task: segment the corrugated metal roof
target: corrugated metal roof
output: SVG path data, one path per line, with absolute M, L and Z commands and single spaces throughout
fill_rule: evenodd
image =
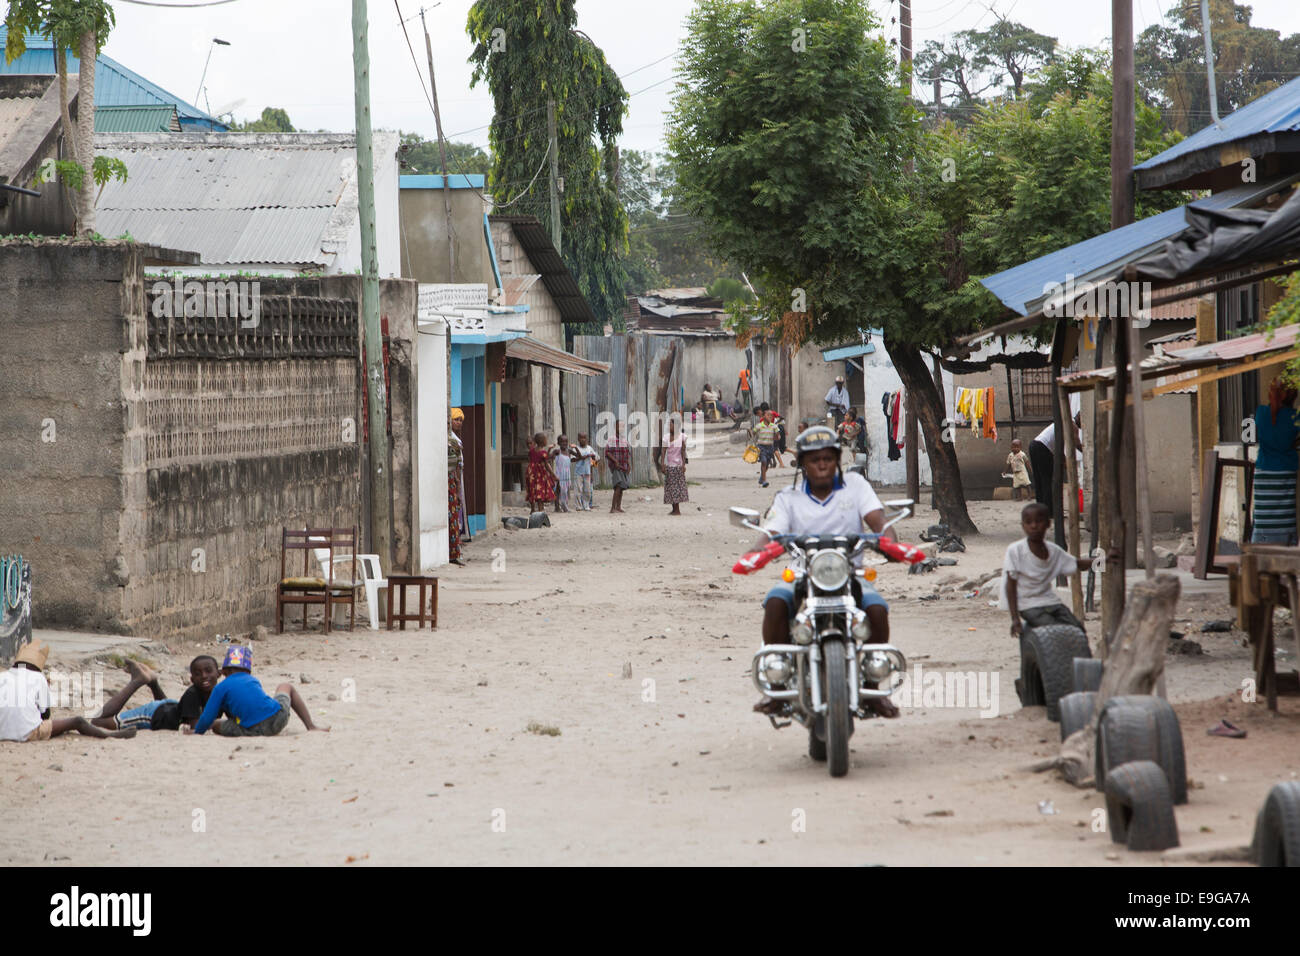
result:
M 109 57 L 100 54 L 97 59 L 95 75 L 95 100 L 97 106 L 136 106 L 144 104 L 165 104 L 175 106 L 182 128 L 225 130 L 228 126 L 153 83 Z M 29 33 L 25 39 L 27 50 L 12 62 L 6 62 L 0 56 L 0 73 L 19 74 L 52 75 L 57 72 L 51 40 Z M 69 74 L 79 72 L 79 60 L 72 51 L 67 56 Z M 0 24 L 0 48 L 7 42 L 7 30 Z
M 1210 124 L 1181 142 L 1137 165 L 1135 169 L 1142 170 L 1157 167 L 1199 150 L 1215 147 L 1263 133 L 1292 132 L 1300 130 L 1300 77 L 1245 105 L 1222 119 L 1222 128 Z
M 1248 205 L 1263 199 L 1300 178 L 1293 174 L 1256 184 L 1248 184 L 1210 196 L 1071 245 L 980 280 L 982 284 L 1008 307 L 1023 317 L 1038 309 L 1052 284 L 1064 284 L 1068 276 L 1073 276 L 1077 285 L 1097 277 L 1108 277 L 1124 266 L 1161 247 L 1163 243 L 1181 233 L 1187 225 L 1186 209 L 1225 209 Z
M 139 106 L 96 106 L 95 117 L 95 132 L 178 132 L 180 128 L 176 108 L 168 104 Z
M 357 211 L 343 199 L 355 195 L 355 153 L 352 136 L 336 134 L 181 133 L 177 134 L 97 134 L 95 144 L 102 155 L 121 159 L 130 171 L 127 181 L 107 184 L 98 206 L 98 227 L 105 235 L 131 234 L 136 240 L 198 251 L 204 264 L 331 264 L 338 235 L 345 235 Z M 388 150 L 376 147 L 377 157 Z
M 611 367 L 609 363 L 586 359 L 527 338 L 517 338 L 506 345 L 506 356 L 532 363 L 546 365 L 564 371 L 586 376 L 592 376 L 608 373 Z
M 543 283 L 559 309 L 564 324 L 597 322 L 593 311 L 562 258 L 553 245 L 540 220 L 531 216 L 493 216 L 489 217 L 490 222 L 510 225 L 533 266 L 541 272 Z

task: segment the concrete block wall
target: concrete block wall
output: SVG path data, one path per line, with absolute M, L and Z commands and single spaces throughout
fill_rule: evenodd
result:
M 145 572 L 141 557 L 130 554 L 130 543 L 140 539 L 140 529 L 122 513 L 127 495 L 143 499 L 143 425 L 123 397 L 143 388 L 144 334 L 143 292 L 139 282 L 143 262 L 140 247 L 125 243 L 34 243 L 0 241 L 0 457 L 0 553 L 21 553 L 32 566 L 34 624 L 122 632 L 127 629 L 121 615 L 124 590 Z

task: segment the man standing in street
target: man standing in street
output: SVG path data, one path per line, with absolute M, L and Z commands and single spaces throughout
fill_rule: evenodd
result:
M 825 397 L 825 403 L 829 406 L 829 410 L 833 413 L 836 427 L 841 424 L 849 407 L 850 401 L 843 376 L 838 376 L 835 380 L 835 384 L 829 389 Z
M 1030 444 L 1029 454 L 1035 500 L 1047 507 L 1049 519 L 1055 517 L 1056 508 L 1060 506 L 1060 502 L 1053 502 L 1053 477 L 1055 457 L 1055 428 L 1053 423 L 1042 430 Z M 1071 424 L 1075 431 L 1075 448 L 1081 452 L 1082 448 L 1082 438 L 1079 426 L 1079 417 L 1077 414 Z
M 753 408 L 752 401 L 751 374 L 748 368 L 742 368 L 739 373 L 737 387 L 735 395 L 739 407 L 747 413 Z

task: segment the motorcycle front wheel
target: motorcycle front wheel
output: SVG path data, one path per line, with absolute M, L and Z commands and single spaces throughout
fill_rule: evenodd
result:
M 844 642 L 838 639 L 824 641 L 821 649 L 824 666 L 824 685 L 827 710 L 825 717 L 825 742 L 828 771 L 833 778 L 846 775 L 849 767 L 849 743 L 851 717 L 848 704 L 848 681 L 846 669 L 846 652 Z

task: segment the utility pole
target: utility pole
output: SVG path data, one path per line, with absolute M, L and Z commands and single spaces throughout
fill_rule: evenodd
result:
M 448 282 L 453 283 L 457 282 L 456 267 L 456 242 L 453 234 L 451 198 L 445 142 L 440 116 L 440 112 L 430 38 L 425 17 L 425 9 L 421 7 L 420 14 L 425 39 L 431 90 L 443 181 L 443 193 L 446 229 L 449 254 L 449 267 Z
M 383 561 L 392 563 L 390 473 L 388 468 L 387 401 L 380 322 L 373 150 L 370 107 L 367 0 L 352 0 L 357 176 L 363 268 L 362 287 L 362 313 L 365 343 L 371 507 L 371 545 Z
M 1102 543 L 1109 553 L 1118 549 L 1121 555 L 1118 568 L 1108 564 L 1102 582 L 1103 633 L 1108 642 L 1117 631 L 1126 596 L 1125 569 L 1136 556 L 1136 536 L 1128 533 L 1136 527 L 1136 474 L 1133 418 L 1126 401 L 1129 374 L 1128 363 L 1140 361 L 1141 355 L 1132 353 L 1133 336 L 1129 335 L 1128 316 L 1110 316 L 1113 332 L 1116 379 L 1109 443 L 1098 451 L 1108 460 L 1096 478 L 1102 497 Z M 1134 190 L 1132 170 L 1134 155 L 1134 106 L 1135 90 L 1132 0 L 1112 0 L 1113 84 L 1111 163 L 1111 229 L 1117 229 L 1134 221 Z M 1104 430 L 1104 418 L 1094 406 L 1095 440 L 1099 440 Z M 1140 389 L 1134 397 L 1135 403 L 1143 401 Z M 1094 390 L 1094 402 L 1100 399 Z
M 919 431 L 914 409 L 916 397 L 905 391 L 904 402 L 904 449 L 906 472 L 906 497 L 918 502 L 920 498 L 919 465 Z M 910 4 L 911 0 L 900 0 L 900 63 L 903 80 L 902 86 L 910 101 L 912 93 L 912 24 Z M 913 165 L 909 160 L 908 173 L 913 172 Z
M 557 132 L 555 101 L 548 98 L 547 109 L 548 137 L 550 164 L 549 182 L 552 240 L 558 254 L 562 254 L 561 242 L 562 238 L 560 215 L 560 195 Z
M 943 81 L 938 77 L 933 77 L 933 93 L 936 109 L 936 123 L 942 122 L 943 117 L 942 92 L 941 86 Z

